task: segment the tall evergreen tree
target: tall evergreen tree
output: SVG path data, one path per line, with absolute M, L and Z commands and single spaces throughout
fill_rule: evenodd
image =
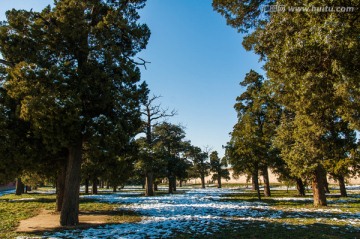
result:
M 80 172 L 84 143 L 99 135 L 118 135 L 118 143 L 128 142 L 140 125 L 140 102 L 145 98 L 146 85 L 139 85 L 140 73 L 136 63 L 132 58 L 146 46 L 150 33 L 146 25 L 137 23 L 139 17 L 137 10 L 143 7 L 145 0 L 115 1 L 105 1 L 93 0 L 89 1 L 61 0 L 56 2 L 53 8 L 49 6 L 40 12 L 13 10 L 6 12 L 7 21 L 0 25 L 0 50 L 3 57 L 1 63 L 6 66 L 7 75 L 5 86 L 10 96 L 19 102 L 20 118 L 30 122 L 33 131 L 41 137 L 48 150 L 57 151 L 65 147 L 69 153 L 66 168 L 65 187 L 60 220 L 61 225 L 78 225 Z
M 208 159 L 209 157 L 207 150 L 203 150 L 199 147 L 190 145 L 187 150 L 186 152 L 186 156 L 192 161 L 192 168 L 193 174 L 196 178 L 200 177 L 201 181 L 201 187 L 205 189 L 205 177 L 209 175 L 210 171 L 210 163 Z
M 355 12 L 350 14 L 336 11 L 325 13 L 310 11 L 290 11 L 289 9 L 295 5 L 294 1 L 278 1 L 274 0 L 252 1 L 236 1 L 214 0 L 213 5 L 215 9 L 227 18 L 227 23 L 242 32 L 249 33 L 244 39 L 243 44 L 246 49 L 255 51 L 265 62 L 265 69 L 269 78 L 272 82 L 273 91 L 278 101 L 286 110 L 295 112 L 292 118 L 283 118 L 282 125 L 278 131 L 278 141 L 281 145 L 281 155 L 289 165 L 294 175 L 299 177 L 304 174 L 311 179 L 314 193 L 314 205 L 326 205 L 326 199 L 324 190 L 325 166 L 328 159 L 327 154 L 329 150 L 327 144 L 329 140 L 326 136 L 330 133 L 332 123 L 340 117 L 349 122 L 353 128 L 359 129 L 359 113 L 358 109 L 360 96 L 359 87 L 359 45 L 358 36 L 360 32 L 359 13 Z M 331 2 L 319 0 L 315 0 L 297 4 L 302 7 L 309 7 L 321 5 L 332 6 L 339 6 L 344 3 L 340 0 Z M 263 8 L 270 5 L 281 5 L 286 11 L 263 12 Z M 355 1 L 351 7 L 358 9 L 360 3 Z M 293 142 L 290 146 L 284 142 Z
M 221 179 L 223 178 L 227 180 L 231 179 L 230 178 L 228 169 L 226 168 L 228 165 L 226 160 L 226 156 L 221 159 L 219 158 L 217 150 L 210 153 L 210 160 L 211 172 L 213 172 L 212 178 L 215 182 L 216 179 L 218 186 L 219 189 L 220 187 L 221 189 L 222 185 Z
M 157 156 L 162 158 L 165 163 L 166 171 L 166 176 L 168 180 L 169 186 L 169 193 L 173 193 L 176 189 L 176 182 L 178 174 L 178 171 L 183 169 L 182 164 L 183 158 L 182 160 L 181 154 L 184 150 L 183 140 L 185 137 L 185 132 L 181 126 L 168 123 L 164 122 L 154 127 L 154 148 Z
M 267 94 L 264 82 L 264 78 L 256 72 L 251 70 L 240 84 L 247 87 L 244 93 L 239 96 L 235 105 L 235 108 L 238 114 L 238 121 L 233 130 L 231 140 L 228 145 L 227 156 L 236 173 L 240 174 L 245 173 L 250 173 L 254 184 L 260 198 L 258 183 L 258 173 L 260 172 L 264 179 L 265 186 L 264 191 L 265 196 L 270 196 L 270 191 L 268 171 L 268 167 L 275 158 L 273 153 L 272 140 L 275 134 L 275 130 L 278 122 L 279 110 L 277 106 Z

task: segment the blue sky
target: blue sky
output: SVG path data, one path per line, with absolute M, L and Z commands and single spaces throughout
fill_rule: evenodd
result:
M 243 91 L 239 83 L 250 69 L 260 71 L 261 65 L 258 61 L 258 57 L 252 53 L 246 51 L 241 47 L 242 36 L 234 29 L 226 25 L 225 19 L 219 14 L 213 11 L 210 0 L 148 0 L 146 7 L 141 12 L 141 21 L 148 25 L 152 33 L 147 49 L 140 53 L 139 56 L 150 62 L 146 70 L 142 69 L 142 79 L 147 82 L 152 94 L 161 95 L 159 102 L 164 108 L 177 109 L 178 115 L 168 120 L 173 123 L 179 123 L 186 127 L 187 138 L 195 145 L 200 147 L 209 146 L 218 151 L 221 157 L 225 151 L 221 148 L 229 139 L 229 133 L 236 121 L 236 114 L 233 108 L 236 98 Z M 12 8 L 40 10 L 54 1 L 48 0 L 0 0 L 0 20 L 5 20 L 5 11 Z

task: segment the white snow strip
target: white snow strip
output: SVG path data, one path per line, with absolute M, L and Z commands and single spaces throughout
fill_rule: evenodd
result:
M 360 227 L 360 213 L 345 213 L 336 208 L 324 209 L 318 209 L 296 208 L 285 211 L 273 208 L 265 202 L 227 201 L 221 200 L 228 195 L 242 193 L 238 190 L 232 189 L 220 189 L 212 188 L 210 189 L 193 189 L 181 194 L 150 197 L 141 196 L 141 192 L 134 192 L 130 190 L 123 190 L 115 194 L 92 195 L 81 196 L 84 198 L 90 198 L 119 205 L 119 210 L 133 210 L 142 216 L 142 221 L 138 223 L 130 223 L 116 224 L 82 230 L 71 230 L 45 234 L 43 238 L 67 238 L 71 239 L 80 238 L 104 238 L 135 239 L 148 238 L 152 239 L 159 238 L 173 238 L 175 233 L 183 233 L 187 234 L 191 237 L 197 235 L 208 235 L 211 239 L 211 234 L 221 231 L 224 226 L 228 226 L 232 220 L 241 221 L 241 224 L 236 224 L 234 230 L 255 221 L 260 222 L 260 227 L 267 227 L 266 222 L 270 219 L 287 218 L 317 218 L 317 220 L 325 222 L 331 220 L 335 222 L 344 222 L 349 226 L 350 230 L 359 230 L 355 228 Z M 273 198 L 276 200 L 313 200 L 310 198 Z M 300 226 L 286 224 L 282 225 L 289 230 L 295 229 Z

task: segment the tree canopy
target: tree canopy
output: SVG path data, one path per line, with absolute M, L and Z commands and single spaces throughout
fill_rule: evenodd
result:
M 39 12 L 12 9 L 6 13 L 7 21 L 0 24 L 0 51 L 3 58 L 1 62 L 5 67 L 3 86 L 11 98 L 17 101 L 18 117 L 23 120 L 29 122 L 32 132 L 41 138 L 44 145 L 48 150 L 56 152 L 66 148 L 69 153 L 68 157 L 63 206 L 61 213 L 61 225 L 73 225 L 78 223 L 78 197 L 83 143 L 95 144 L 104 152 L 123 147 L 133 138 L 141 125 L 140 114 L 140 102 L 144 100 L 147 92 L 146 84 L 140 82 L 140 72 L 136 62 L 132 59 L 137 53 L 146 47 L 150 34 L 148 27 L 137 22 L 139 18 L 137 11 L 144 6 L 145 0 L 115 1 L 103 1 L 95 0 L 82 2 L 71 0 L 55 1 L 53 9 L 49 6 Z M 108 143 L 116 138 L 117 144 Z

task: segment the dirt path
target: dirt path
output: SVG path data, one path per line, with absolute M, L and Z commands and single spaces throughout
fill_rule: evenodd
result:
M 59 222 L 60 220 L 60 214 L 50 210 L 41 210 L 37 216 L 21 221 L 19 226 L 16 231 L 19 232 L 35 232 L 50 231 L 58 229 L 64 229 L 64 227 L 61 227 Z M 108 223 L 110 215 L 106 215 L 85 213 L 80 213 L 79 218 L 80 225 L 73 227 L 66 227 L 69 228 L 85 228 L 90 227 L 96 225 L 102 225 Z

